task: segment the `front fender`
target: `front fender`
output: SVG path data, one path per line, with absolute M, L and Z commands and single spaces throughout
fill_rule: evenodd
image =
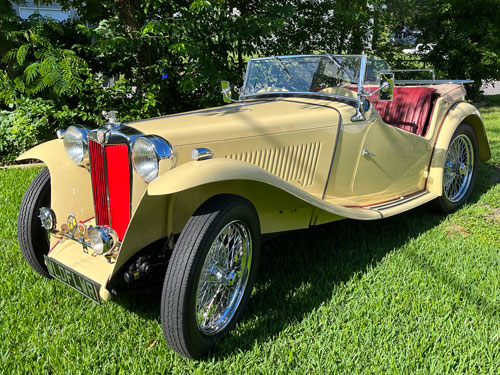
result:
M 270 188 L 277 190 L 283 197 L 292 196 L 311 206 L 342 217 L 364 220 L 379 219 L 381 215 L 370 210 L 346 207 L 329 203 L 299 188 L 252 164 L 236 160 L 219 158 L 201 161 L 193 161 L 176 168 L 161 176 L 150 184 L 147 191 L 149 195 L 168 195 L 191 189 L 216 183 L 221 184 L 227 183 L 252 184 L 254 188 L 248 193 L 265 204 L 271 204 L 258 189 L 259 185 L 266 191 Z
M 58 222 L 65 222 L 67 217 L 70 212 L 74 213 L 79 220 L 86 220 L 94 216 L 93 199 L 90 175 L 86 168 L 75 165 L 67 156 L 61 139 L 55 139 L 41 144 L 29 150 L 18 157 L 17 160 L 36 159 L 44 163 L 49 169 L 51 181 L 51 207 L 55 212 Z
M 175 168 L 151 182 L 134 212 L 117 259 L 114 274 L 141 248 L 157 240 L 182 231 L 189 218 L 204 202 L 212 197 L 223 194 L 232 194 L 246 198 L 254 205 L 258 214 L 262 233 L 270 233 L 305 228 L 310 226 L 316 208 L 320 210 L 324 223 L 346 218 L 362 220 L 371 220 L 383 218 L 379 212 L 363 208 L 347 207 L 331 204 L 310 194 L 249 163 L 230 159 L 217 158 L 203 161 L 192 161 Z
M 428 191 L 437 195 L 442 195 L 442 183 L 446 153 L 452 137 L 458 126 L 463 122 L 469 123 L 473 128 L 477 137 L 479 150 L 478 151 L 480 160 L 485 161 L 489 160 L 491 156 L 490 150 L 483 121 L 479 111 L 472 105 L 464 102 L 460 102 L 451 107 L 443 120 L 439 129 L 430 166 L 427 187 Z

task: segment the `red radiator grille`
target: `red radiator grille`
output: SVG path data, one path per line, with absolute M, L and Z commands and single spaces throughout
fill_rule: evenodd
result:
M 92 182 L 97 225 L 110 225 L 117 233 L 120 240 L 122 240 L 128 226 L 130 219 L 130 176 L 129 153 L 127 145 L 109 145 L 103 146 L 96 142 L 90 141 L 89 143 L 91 164 Z M 108 204 L 108 195 L 109 197 L 109 207 Z
M 104 164 L 104 148 L 98 143 L 93 141 L 89 141 L 89 146 L 91 165 L 91 172 L 93 193 L 96 221 L 97 225 L 109 225 L 109 220 L 107 200 L 105 169 Z
M 128 145 L 111 145 L 106 147 L 106 152 L 108 179 L 108 185 L 111 222 L 111 227 L 116 230 L 118 237 L 122 240 L 128 226 L 130 219 L 130 178 Z

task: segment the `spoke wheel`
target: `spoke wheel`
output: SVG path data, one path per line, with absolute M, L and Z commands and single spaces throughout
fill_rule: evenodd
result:
M 449 213 L 454 211 L 464 204 L 466 200 L 470 197 L 475 181 L 477 169 L 478 151 L 478 147 L 477 138 L 473 129 L 468 123 L 462 123 L 456 130 L 451 140 L 446 153 L 445 162 L 443 171 L 442 196 L 436 200 L 442 212 Z
M 250 272 L 252 253 L 252 242 L 249 230 L 245 224 L 240 221 L 233 221 L 225 226 L 220 232 L 211 246 L 202 268 L 200 279 L 198 283 L 196 302 L 196 318 L 199 329 L 206 335 L 214 335 L 222 331 L 231 320 L 240 303 L 246 288 Z
M 163 288 L 161 306 L 161 319 L 164 336 L 170 347 L 181 355 L 191 358 L 201 358 L 208 354 L 235 326 L 240 319 L 249 300 L 256 273 L 257 260 L 260 252 L 260 229 L 258 216 L 252 204 L 245 199 L 231 195 L 221 195 L 211 199 L 201 206 L 188 221 L 180 235 L 175 247 L 167 269 Z
M 464 197 L 467 192 L 470 185 L 474 168 L 474 152 L 472 142 L 468 136 L 464 134 L 461 134 L 454 138 L 447 152 L 443 180 L 443 188 L 446 196 L 450 202 L 458 202 Z

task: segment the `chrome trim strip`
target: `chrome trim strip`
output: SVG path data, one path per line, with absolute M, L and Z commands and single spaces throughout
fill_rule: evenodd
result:
M 344 96 L 333 94 L 320 93 L 310 92 L 301 92 L 279 91 L 274 91 L 265 93 L 244 95 L 243 97 L 249 99 L 267 98 L 278 97 L 290 97 L 311 98 L 322 99 L 336 101 L 340 101 L 344 102 L 347 101 L 357 103 L 359 98 L 352 98 Z
M 307 54 L 303 55 L 285 55 L 275 56 L 281 59 L 284 58 L 294 58 L 315 57 L 327 57 L 327 55 L 325 54 Z M 358 54 L 330 54 L 330 56 L 335 57 L 359 57 L 364 56 L 366 55 Z M 261 57 L 253 58 L 249 59 L 249 61 L 256 60 L 254 61 L 263 60 L 271 60 L 275 58 L 271 56 L 266 56 L 268 57 Z
M 410 195 L 406 197 L 403 197 L 403 199 L 399 199 L 397 198 L 390 202 L 375 206 L 370 206 L 365 208 L 372 210 L 381 211 L 396 207 L 398 206 L 412 201 L 428 194 L 431 194 L 427 191 L 421 191 L 420 193 L 418 192 Z
M 474 83 L 474 81 L 469 79 L 457 80 L 448 80 L 445 79 L 441 80 L 395 80 L 395 84 L 404 85 L 423 85 L 444 84 L 467 84 Z

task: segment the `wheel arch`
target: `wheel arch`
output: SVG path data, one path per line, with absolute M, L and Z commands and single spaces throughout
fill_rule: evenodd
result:
M 231 196 L 241 197 L 249 201 L 256 210 L 262 234 L 305 228 L 309 226 L 314 207 L 291 194 L 287 194 L 273 186 L 254 181 L 242 180 L 230 180 L 226 181 L 214 181 L 179 191 L 152 195 L 146 192 L 133 214 L 127 231 L 113 272 L 117 271 L 126 261 L 142 248 L 155 241 L 181 232 L 191 216 L 203 205 L 210 200 L 218 197 Z
M 491 154 L 483 121 L 478 109 L 468 103 L 460 102 L 451 107 L 443 119 L 437 135 L 430 165 L 427 183 L 427 191 L 441 196 L 442 192 L 442 183 L 445 159 L 448 146 L 457 128 L 464 122 L 469 124 L 474 130 L 478 143 L 478 152 L 480 161 L 486 161 L 490 159 Z

